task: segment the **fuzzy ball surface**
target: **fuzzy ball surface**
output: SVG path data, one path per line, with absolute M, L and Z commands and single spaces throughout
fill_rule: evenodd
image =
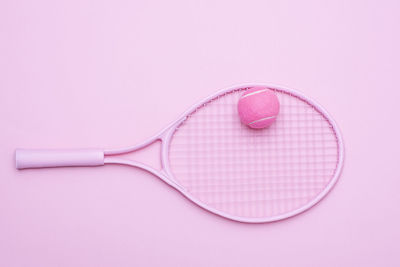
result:
M 253 87 L 246 90 L 240 98 L 238 104 L 238 111 L 240 118 L 241 122 L 251 128 L 260 129 L 268 127 L 275 122 L 277 115 L 278 115 L 280 106 L 279 101 L 275 93 L 271 90 L 265 87 Z

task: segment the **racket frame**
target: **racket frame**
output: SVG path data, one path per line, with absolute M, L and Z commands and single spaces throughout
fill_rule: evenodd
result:
M 95 149 L 69 150 L 34 150 L 16 149 L 16 165 L 18 169 L 44 167 L 71 166 L 97 166 L 107 164 L 118 164 L 130 166 L 142 169 L 158 177 L 166 183 L 177 190 L 194 203 L 208 211 L 220 216 L 236 221 L 250 223 L 260 223 L 276 221 L 291 217 L 300 213 L 310 208 L 323 199 L 333 187 L 337 181 L 343 168 L 344 154 L 344 149 L 343 140 L 339 129 L 336 123 L 326 110 L 315 101 L 295 90 L 282 86 L 266 83 L 245 83 L 228 87 L 213 94 L 191 107 L 185 112 L 175 121 L 171 123 L 161 131 L 152 137 L 143 142 L 133 146 L 116 149 L 107 149 L 103 150 Z M 259 86 L 266 87 L 279 92 L 280 91 L 298 98 L 313 106 L 331 125 L 336 136 L 338 147 L 338 161 L 335 172 L 327 186 L 313 199 L 305 205 L 286 213 L 281 214 L 264 218 L 251 218 L 232 215 L 214 208 L 202 202 L 195 197 L 176 180 L 171 170 L 169 160 L 169 150 L 171 141 L 176 130 L 191 114 L 214 99 L 229 93 L 246 89 L 254 86 Z M 159 170 L 140 162 L 116 157 L 115 156 L 129 153 L 143 149 L 157 141 L 161 141 L 161 169 Z M 58 161 L 49 162 L 45 162 L 52 155 L 58 155 Z M 47 156 L 40 159 L 43 153 Z

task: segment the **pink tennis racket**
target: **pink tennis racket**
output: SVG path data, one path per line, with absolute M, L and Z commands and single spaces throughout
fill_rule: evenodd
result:
M 253 223 L 277 221 L 301 213 L 320 201 L 330 190 L 337 180 L 343 165 L 343 146 L 342 139 L 335 122 L 322 107 L 303 95 L 291 89 L 265 84 L 244 84 L 222 90 L 189 109 L 176 121 L 147 141 L 138 145 L 121 149 L 39 150 L 16 149 L 16 165 L 17 169 L 32 168 L 70 166 L 97 166 L 107 164 L 118 164 L 127 165 L 143 169 L 157 176 L 195 203 L 205 209 L 218 215 L 237 221 Z M 245 90 L 255 86 L 264 86 L 274 91 L 280 102 L 280 113 L 275 123 L 267 129 L 259 130 L 251 129 L 241 124 L 237 110 L 237 102 Z M 129 153 L 143 148 L 156 141 L 161 141 L 161 169 L 157 170 L 139 162 L 107 156 Z

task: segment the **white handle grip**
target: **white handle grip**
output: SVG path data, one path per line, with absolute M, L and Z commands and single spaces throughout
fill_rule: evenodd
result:
M 37 168 L 53 167 L 74 166 L 99 166 L 104 165 L 104 154 L 103 150 L 97 149 L 89 149 L 67 150 L 43 150 L 17 149 L 15 153 L 16 165 L 16 169 Z

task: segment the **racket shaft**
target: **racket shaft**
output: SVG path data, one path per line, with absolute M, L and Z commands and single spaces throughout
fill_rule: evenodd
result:
M 54 167 L 79 166 L 99 166 L 104 165 L 104 154 L 103 150 L 97 149 L 87 149 L 65 150 L 51 150 L 21 149 L 17 149 L 15 154 L 16 164 L 17 169 L 37 168 Z

